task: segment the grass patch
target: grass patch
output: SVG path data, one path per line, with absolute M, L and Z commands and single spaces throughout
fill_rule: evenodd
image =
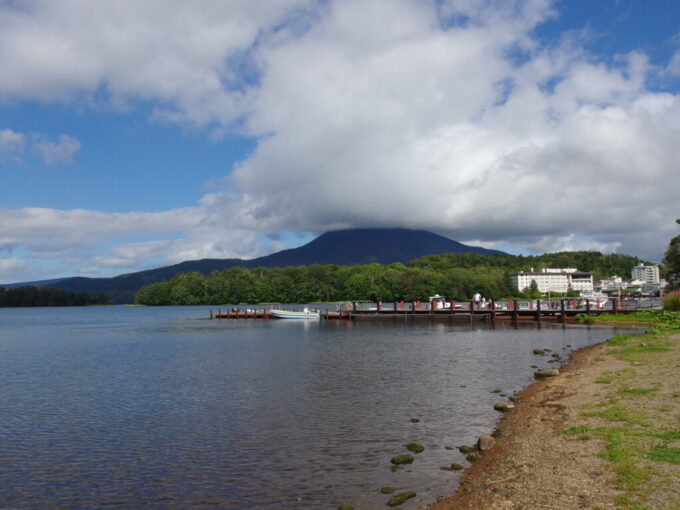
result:
M 623 462 L 619 461 L 616 468 L 617 477 L 615 481 L 619 488 L 627 490 L 632 490 L 636 489 L 651 479 L 652 473 L 647 469 L 639 467 L 636 463 L 634 458 L 631 458 Z
M 630 338 L 634 337 L 633 336 L 628 334 L 618 334 L 620 335 L 616 335 L 608 340 L 607 341 L 608 345 L 613 346 L 625 346 Z
M 611 406 L 600 411 L 593 411 L 585 414 L 586 417 L 599 417 L 610 423 L 619 422 L 631 425 L 637 425 L 646 428 L 650 426 L 649 422 L 646 421 L 645 417 L 641 413 L 634 411 L 623 405 L 611 405 Z
M 619 391 L 620 394 L 628 396 L 642 396 L 650 394 L 656 392 L 658 388 L 627 388 Z
M 627 494 L 623 494 L 616 497 L 614 501 L 618 509 L 619 508 L 624 508 L 628 510 L 653 510 L 648 506 L 643 504 L 633 499 Z
M 627 346 L 620 350 L 616 351 L 616 354 L 627 354 L 650 353 L 654 353 L 669 352 L 669 348 L 657 345 L 645 344 L 640 344 L 638 345 Z
M 671 441 L 680 440 L 680 430 L 672 430 L 674 431 L 664 432 L 666 433 L 649 434 L 649 436 L 653 437 L 667 441 Z
M 591 438 L 590 434 L 595 430 L 588 425 L 582 424 L 584 425 L 579 425 L 565 429 L 561 432 L 569 437 L 573 437 L 577 438 L 581 440 L 586 440 Z
M 676 466 L 680 464 L 680 432 L 677 402 L 680 392 L 664 393 L 661 388 L 677 387 L 678 359 L 680 352 L 680 343 L 669 336 L 680 331 L 680 313 L 674 312 L 647 311 L 627 317 L 631 321 L 642 322 L 646 319 L 655 324 L 650 333 L 639 335 L 616 335 L 608 341 L 607 354 L 631 364 L 626 369 L 602 372 L 595 381 L 603 387 L 595 395 L 598 400 L 581 406 L 584 423 L 562 430 L 565 436 L 582 439 L 598 438 L 603 441 L 604 446 L 599 456 L 609 462 L 614 475 L 612 482 L 622 492 L 615 500 L 618 510 L 650 510 L 653 494 L 661 491 L 668 495 L 665 488 L 674 486 L 677 474 Z
M 669 446 L 665 444 L 660 445 L 656 445 L 648 454 L 649 458 L 655 461 L 660 462 L 669 462 L 675 464 L 680 464 L 680 448 L 674 447 Z

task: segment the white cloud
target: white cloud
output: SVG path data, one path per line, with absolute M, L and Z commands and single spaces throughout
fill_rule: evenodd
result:
M 0 130 L 0 154 L 7 153 L 19 153 L 23 151 L 25 146 L 25 137 L 22 133 L 16 132 L 10 129 Z
M 5 161 L 21 162 L 21 155 L 24 151 L 26 142 L 24 134 L 8 129 L 0 130 L 0 162 Z
M 253 64 L 242 54 L 255 43 L 261 32 L 280 24 L 293 8 L 306 6 L 307 0 L 270 0 L 266 6 L 250 0 L 185 2 L 180 0 L 121 0 L 104 4 L 87 0 L 29 0 L 18 9 L 12 2 L 0 6 L 3 28 L 0 32 L 0 69 L 12 71 L 0 73 L 0 97 L 46 101 L 106 98 L 111 104 L 123 106 L 131 100 L 148 100 L 156 103 L 158 116 L 178 121 L 198 124 L 230 122 L 242 115 L 247 101 L 248 83 L 242 72 Z
M 59 164 L 73 164 L 73 155 L 80 150 L 81 146 L 80 142 L 75 138 L 64 134 L 60 134 L 58 143 L 50 141 L 43 136 L 38 136 L 32 143 L 32 150 L 40 156 L 46 165 Z
M 8 283 L 12 281 L 17 277 L 25 274 L 28 275 L 34 268 L 31 264 L 20 258 L 16 257 L 9 257 L 7 258 L 0 258 L 0 282 L 4 282 Z
M 197 210 L 189 208 L 156 213 L 133 212 L 127 213 L 107 213 L 89 210 L 70 210 L 66 211 L 43 208 L 25 208 L 17 210 L 0 209 L 0 238 L 16 239 L 38 251 L 56 251 L 90 245 L 108 236 L 127 236 L 145 234 L 165 234 L 188 231 L 201 221 Z
M 73 163 L 73 157 L 81 148 L 80 142 L 74 137 L 64 134 L 60 135 L 58 141 L 51 141 L 47 135 L 34 133 L 28 135 L 8 129 L 0 130 L 0 161 L 7 160 L 17 163 L 25 163 L 22 157 L 27 148 L 33 153 L 38 155 L 45 165 L 60 164 L 69 164 Z
M 27 208 L 16 210 L 0 209 L 0 250 L 10 252 L 21 245 L 29 251 L 28 258 L 39 260 L 59 259 L 72 273 L 97 273 L 90 268 L 92 264 L 109 274 L 109 269 L 118 268 L 127 272 L 149 267 L 150 262 L 160 265 L 204 258 L 244 258 L 269 253 L 270 243 L 264 247 L 260 242 L 256 231 L 242 229 L 220 216 L 222 210 L 214 211 L 203 206 L 155 213 L 136 212 L 126 213 L 107 213 L 89 210 L 75 210 L 65 211 L 42 208 Z M 129 241 L 130 237 L 176 237 L 171 239 L 150 241 Z M 111 242 L 115 243 L 112 248 L 105 248 Z
M 126 244 L 97 259 L 98 264 L 111 267 L 131 266 L 164 255 L 170 261 L 211 256 L 248 256 L 258 253 L 255 231 L 319 231 L 335 228 L 367 226 L 400 226 L 438 230 L 462 241 L 501 242 L 536 251 L 573 248 L 618 250 L 658 260 L 673 232 L 680 176 L 676 153 L 680 130 L 680 99 L 677 94 L 647 89 L 648 76 L 656 72 L 641 51 L 602 59 L 580 47 L 578 32 L 548 48 L 535 38 L 534 28 L 557 14 L 550 0 L 496 1 L 337 0 L 325 2 L 282 0 L 262 5 L 253 1 L 188 3 L 176 1 L 112 2 L 103 14 L 100 3 L 78 0 L 55 2 L 33 0 L 23 11 L 0 6 L 5 21 L 0 36 L 0 68 L 0 97 L 17 100 L 105 102 L 123 107 L 141 99 L 152 104 L 151 117 L 211 129 L 213 135 L 236 129 L 258 138 L 257 148 L 229 175 L 230 193 L 209 193 L 195 208 L 161 213 L 104 214 L 93 211 L 20 210 L 2 213 L 16 216 L 13 227 L 0 226 L 0 235 L 40 250 L 70 249 L 107 236 L 176 234 L 177 240 Z M 69 140 L 60 140 L 65 152 L 55 151 L 58 161 L 68 156 Z M 667 74 L 677 68 L 677 56 L 667 65 Z

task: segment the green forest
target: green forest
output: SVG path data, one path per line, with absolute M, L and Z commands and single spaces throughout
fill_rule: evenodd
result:
M 616 254 L 604 255 L 598 252 L 581 251 L 577 252 L 563 252 L 534 256 L 508 255 L 484 255 L 472 253 L 434 255 L 423 257 L 406 264 L 347 266 L 319 265 L 248 269 L 236 267 L 221 271 L 215 271 L 206 276 L 196 272 L 178 274 L 168 281 L 159 282 L 141 288 L 136 295 L 136 303 L 146 305 L 200 305 L 278 303 L 304 303 L 365 300 L 391 302 L 397 300 L 411 301 L 424 299 L 437 293 L 453 300 L 469 300 L 476 291 L 489 299 L 521 297 L 511 284 L 510 276 L 514 273 L 551 267 L 572 267 L 592 273 L 596 280 L 615 275 L 629 277 L 633 266 L 643 261 L 636 257 Z
M 34 286 L 22 286 L 24 287 L 10 288 L 0 287 L 0 307 L 35 307 L 58 306 L 82 306 L 98 304 L 108 304 L 109 301 L 107 295 L 92 296 L 87 293 L 73 293 L 50 288 L 40 289 Z

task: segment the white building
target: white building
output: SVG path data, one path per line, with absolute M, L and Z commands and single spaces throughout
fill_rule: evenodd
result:
M 607 293 L 611 293 L 619 291 L 626 288 L 627 284 L 624 282 L 622 277 L 612 276 L 607 279 L 600 281 L 600 291 Z
M 593 278 L 591 273 L 581 272 L 574 268 L 545 268 L 538 272 L 521 272 L 511 277 L 514 286 L 520 291 L 531 287 L 532 281 L 535 281 L 539 291 L 543 293 L 551 292 L 566 293 L 570 288 L 575 291 L 593 291 Z
M 641 263 L 633 268 L 631 274 L 631 280 L 641 280 L 646 283 L 653 284 L 659 284 L 660 282 L 659 267 L 655 265 L 651 266 L 646 266 L 642 263 Z

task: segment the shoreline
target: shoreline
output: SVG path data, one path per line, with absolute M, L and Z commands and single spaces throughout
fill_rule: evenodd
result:
M 608 345 L 606 341 L 573 352 L 566 364 L 560 368 L 558 376 L 535 381 L 518 393 L 514 407 L 503 414 L 496 429 L 497 440 L 494 446 L 464 470 L 454 494 L 440 499 L 427 508 L 435 510 L 577 509 L 595 509 L 616 508 L 611 503 L 619 492 L 609 482 L 612 474 L 605 461 L 597 456 L 604 446 L 599 440 L 581 441 L 565 436 L 562 431 L 581 422 L 580 416 L 582 407 L 593 404 L 598 398 L 592 395 L 600 389 L 595 380 L 604 372 L 624 369 L 629 364 L 606 355 Z

